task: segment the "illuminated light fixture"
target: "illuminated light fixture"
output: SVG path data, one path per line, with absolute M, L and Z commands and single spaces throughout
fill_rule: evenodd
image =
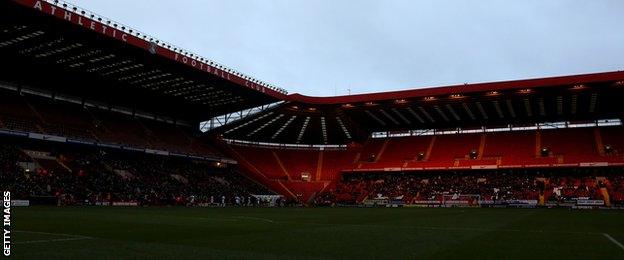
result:
M 518 91 L 521 92 L 519 93 L 526 94 L 531 93 L 533 91 L 530 89 L 522 89 Z
M 624 87 L 624 81 L 618 81 L 614 83 L 614 85 L 622 87 L 623 85 Z
M 496 91 L 491 91 L 486 94 L 489 96 L 493 96 L 500 95 L 500 92 Z
M 313 107 L 308 108 L 309 111 L 316 111 L 317 109 Z
M 343 104 L 342 107 L 347 108 L 351 108 L 354 106 L 351 104 Z
M 613 152 L 613 148 L 610 144 L 606 144 L 605 143 L 604 148 L 605 153 L 610 154 Z
M 290 107 L 293 109 L 299 109 L 299 107 L 295 105 Z
M 470 149 L 469 155 L 470 159 L 477 159 L 478 157 L 478 153 L 476 149 L 472 149 L 471 151 Z
M 457 99 L 458 98 L 460 98 L 464 97 L 460 94 L 454 94 L 450 95 L 450 98 Z
M 366 102 L 365 105 L 368 106 L 372 106 L 377 105 L 373 102 Z
M 428 96 L 430 97 L 426 97 L 425 96 L 424 101 L 431 101 L 436 100 L 436 98 L 432 96 Z
M 399 104 L 403 104 L 407 103 L 407 100 L 403 99 L 398 99 L 400 100 L 395 100 L 395 103 Z
M 417 160 L 420 161 L 424 161 L 425 157 L 425 152 L 419 152 L 417 156 Z
M 574 90 L 580 90 L 585 88 L 585 85 L 581 84 L 577 85 L 576 85 L 571 88 Z

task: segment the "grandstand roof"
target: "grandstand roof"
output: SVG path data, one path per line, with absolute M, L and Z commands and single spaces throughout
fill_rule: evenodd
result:
M 493 91 L 505 91 L 518 90 L 530 88 L 559 88 L 572 85 L 583 84 L 604 83 L 620 81 L 624 79 L 624 71 L 609 72 L 566 76 L 531 79 L 481 83 L 456 85 L 437 87 L 421 87 L 414 89 L 398 91 L 383 92 L 352 95 L 327 97 L 314 97 L 297 94 L 292 94 L 288 96 L 288 100 L 299 102 L 314 104 L 336 104 L 363 103 L 375 101 L 392 101 L 400 99 L 413 98 L 435 97 L 446 96 L 454 94 L 466 94 L 481 93 Z
M 6 68 L 1 81 L 42 90 L 111 104 L 165 114 L 188 120 L 200 120 L 216 115 L 274 102 L 285 97 L 286 92 L 194 54 L 159 40 L 111 20 L 59 1 L 15 0 L 0 2 L 0 51 Z
M 519 126 L 547 122 L 569 121 L 576 122 L 591 121 L 601 119 L 621 119 L 624 115 L 624 106 L 621 101 L 624 97 L 624 71 L 538 79 L 485 83 L 346 96 L 330 97 L 309 97 L 296 94 L 288 96 L 289 101 L 274 109 L 257 115 L 253 118 L 230 125 L 224 131 L 224 137 L 230 139 L 266 142 L 312 144 L 343 144 L 366 139 L 372 132 L 389 131 L 403 131 L 425 129 L 477 128 L 484 126 L 490 127 Z

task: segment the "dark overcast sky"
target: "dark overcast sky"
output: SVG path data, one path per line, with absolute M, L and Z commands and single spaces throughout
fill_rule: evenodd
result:
M 317 96 L 346 95 L 349 88 L 355 93 L 375 92 L 423 87 L 619 70 L 624 70 L 624 1 L 568 0 L 500 1 L 378 0 L 309 0 L 305 1 L 285 0 L 178 0 L 71 0 L 70 2 L 189 50 L 294 93 Z

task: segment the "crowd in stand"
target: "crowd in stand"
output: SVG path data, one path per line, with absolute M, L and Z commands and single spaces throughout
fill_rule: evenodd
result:
M 225 164 L 205 161 L 196 161 L 188 159 L 113 150 L 81 149 L 72 148 L 60 150 L 53 148 L 48 155 L 52 160 L 30 158 L 18 145 L 4 144 L 0 146 L 0 173 L 2 190 L 12 191 L 12 198 L 19 199 L 54 198 L 61 204 L 105 204 L 115 202 L 132 202 L 141 205 L 195 205 L 200 204 L 248 206 L 261 203 L 253 195 L 265 195 L 273 193 L 243 176 Z
M 153 120 L 153 116 L 134 116 L 109 110 L 44 98 L 29 96 L 23 96 L 12 92 L 0 91 L 0 129 L 18 132 L 25 132 L 43 134 L 68 138 L 76 140 L 134 147 L 152 149 L 199 156 L 214 155 L 218 154 L 213 147 L 202 141 L 195 128 L 180 122 L 176 124 Z
M 141 205 L 235 205 L 244 206 L 261 204 L 253 195 L 273 194 L 263 187 L 241 175 L 235 169 L 220 163 L 126 151 L 99 149 L 94 147 L 29 144 L 13 141 L 0 144 L 0 189 L 13 191 L 12 198 L 19 199 L 53 198 L 59 204 L 105 204 L 115 202 L 129 202 Z M 316 197 L 315 202 L 320 205 L 335 204 L 357 204 L 370 199 L 384 198 L 402 201 L 407 204 L 444 199 L 445 196 L 474 195 L 483 200 L 495 201 L 516 200 L 538 200 L 558 202 L 576 199 L 603 200 L 608 196 L 613 204 L 620 205 L 624 202 L 624 173 L 622 168 L 606 168 L 584 169 L 576 168 L 552 170 L 527 169 L 519 170 L 493 170 L 454 172 L 447 171 L 408 173 L 364 173 L 344 174 L 341 181 Z M 36 154 L 45 154 L 41 158 Z
M 612 202 L 619 203 L 624 202 L 624 184 L 623 169 L 608 168 L 599 170 L 570 169 L 560 170 L 521 170 L 466 172 L 400 173 L 368 173 L 346 174 L 334 188 L 316 197 L 316 204 L 355 204 L 360 203 L 366 199 L 385 198 L 402 200 L 406 205 L 420 201 L 443 200 L 444 196 L 473 195 L 477 196 L 482 200 L 539 200 L 542 195 L 544 200 L 559 202 L 577 199 L 598 200 L 605 199 L 601 188 L 606 189 Z

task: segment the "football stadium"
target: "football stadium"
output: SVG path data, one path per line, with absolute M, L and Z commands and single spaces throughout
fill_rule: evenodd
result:
M 172 258 L 253 259 L 624 259 L 624 102 L 624 71 L 617 71 L 433 87 L 360 94 L 319 97 L 293 93 L 64 1 L 46 0 L 7 0 L 0 2 L 0 173 L 3 196 L 4 255 L 20 259 L 167 259 Z

